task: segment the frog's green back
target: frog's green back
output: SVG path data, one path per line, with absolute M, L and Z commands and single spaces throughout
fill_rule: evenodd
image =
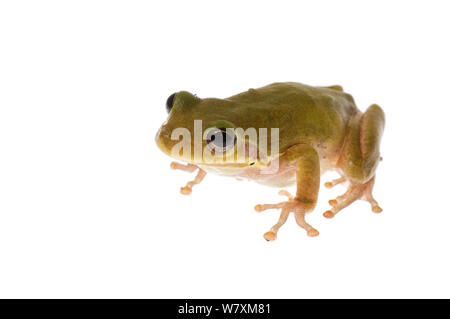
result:
M 226 99 L 240 109 L 241 116 L 239 120 L 240 127 L 264 127 L 269 128 L 276 127 L 280 129 L 280 151 L 282 152 L 291 145 L 305 143 L 320 147 L 331 148 L 340 146 L 345 136 L 347 124 L 350 118 L 358 112 L 351 95 L 343 92 L 340 86 L 329 87 L 314 87 L 292 82 L 285 83 L 274 83 L 258 89 L 252 89 Z

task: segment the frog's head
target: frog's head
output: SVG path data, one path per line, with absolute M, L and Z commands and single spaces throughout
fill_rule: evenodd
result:
M 259 157 L 257 138 L 251 139 L 246 130 L 254 123 L 244 105 L 236 105 L 233 101 L 226 99 L 207 98 L 202 99 L 186 91 L 181 91 L 171 95 L 167 100 L 166 109 L 169 115 L 166 121 L 159 130 L 156 136 L 156 143 L 163 152 L 176 159 L 190 163 L 226 167 L 241 167 L 267 165 Z

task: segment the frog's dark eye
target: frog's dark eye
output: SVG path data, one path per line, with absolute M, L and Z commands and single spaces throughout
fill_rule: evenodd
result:
M 208 132 L 206 137 L 206 141 L 208 146 L 216 152 L 222 153 L 227 151 L 233 148 L 236 143 L 236 136 L 232 130 L 224 128 L 215 128 Z
M 172 109 L 174 100 L 176 93 L 173 93 L 173 94 L 169 96 L 166 102 L 166 109 L 167 113 L 170 113 L 171 109 Z

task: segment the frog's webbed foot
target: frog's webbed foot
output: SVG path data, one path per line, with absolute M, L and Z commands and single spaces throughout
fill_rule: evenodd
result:
M 382 212 L 381 208 L 373 197 L 372 195 L 372 191 L 375 179 L 375 176 L 365 184 L 350 184 L 347 190 L 343 195 L 339 196 L 335 199 L 330 200 L 329 203 L 332 207 L 331 210 L 327 210 L 323 215 L 324 217 L 329 218 L 333 218 L 337 213 L 357 200 L 362 199 L 368 201 L 371 205 L 373 212 L 378 213 Z
M 278 221 L 269 231 L 264 234 L 264 238 L 268 241 L 274 241 L 277 237 L 277 232 L 286 221 L 288 217 L 290 212 L 293 212 L 297 223 L 299 226 L 306 230 L 308 235 L 312 237 L 316 236 L 320 233 L 305 221 L 305 215 L 307 211 L 305 204 L 298 200 L 294 198 L 295 197 L 285 190 L 280 190 L 279 193 L 281 195 L 288 196 L 288 201 L 282 202 L 275 204 L 259 204 L 254 207 L 257 212 L 261 212 L 268 209 L 281 209 L 281 213 Z
M 185 186 L 180 189 L 181 194 L 186 195 L 188 195 L 192 193 L 192 187 L 197 184 L 198 184 L 203 180 L 206 175 L 206 172 L 197 166 L 189 163 L 185 165 L 186 164 L 181 164 L 176 162 L 172 162 L 169 166 L 173 169 L 180 170 L 188 172 L 193 172 L 198 169 L 198 172 L 194 180 L 188 182 Z

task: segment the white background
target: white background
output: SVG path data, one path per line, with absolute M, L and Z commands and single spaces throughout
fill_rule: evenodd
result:
M 448 158 L 449 123 L 449 7 L 445 1 L 271 1 L 2 1 L 0 8 L 0 297 L 62 297 L 213 298 L 218 297 L 287 298 L 450 297 L 450 230 Z M 254 204 L 281 201 L 276 189 L 211 175 L 186 198 L 178 190 L 194 175 L 169 169 L 170 158 L 157 149 L 153 136 L 166 117 L 165 102 L 170 93 L 185 89 L 203 97 L 223 97 L 278 81 L 294 81 L 312 85 L 341 85 L 354 96 L 361 110 L 376 102 L 384 108 L 387 122 L 382 147 L 383 162 L 379 165 L 374 193 L 384 211 L 376 216 L 367 202 L 357 202 L 330 221 L 321 216 L 328 207 L 327 201 L 345 191 L 340 186 L 333 190 L 321 189 L 318 206 L 307 220 L 321 232 L 318 238 L 308 238 L 291 217 L 272 244 L 261 237 L 279 218 L 275 211 L 255 213 Z M 331 173 L 322 176 L 324 181 L 337 176 Z

